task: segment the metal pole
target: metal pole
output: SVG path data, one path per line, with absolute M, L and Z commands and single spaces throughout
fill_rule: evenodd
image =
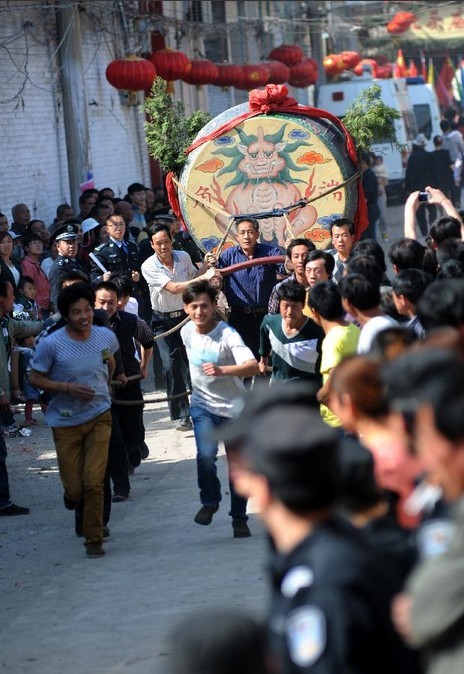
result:
M 67 152 L 71 204 L 76 215 L 80 210 L 78 201 L 82 185 L 92 178 L 92 168 L 86 97 L 85 92 L 79 13 L 75 2 L 72 6 L 57 7 L 57 31 L 59 48 L 58 52 L 60 61 L 61 73 L 61 83 Z

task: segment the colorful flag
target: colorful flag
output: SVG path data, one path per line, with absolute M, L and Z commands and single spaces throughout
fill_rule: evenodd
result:
M 409 63 L 408 74 L 411 77 L 416 77 L 418 76 L 418 72 L 417 68 L 413 59 L 410 59 Z
M 441 69 L 436 82 L 435 87 L 439 103 L 443 107 L 449 107 L 453 102 L 453 97 L 451 87 L 454 76 L 454 69 L 450 58 L 447 57 Z
M 457 61 L 457 65 L 454 74 L 454 78 L 452 84 L 453 97 L 457 101 L 463 101 L 463 83 L 464 85 L 463 76 L 463 60 L 460 56 Z

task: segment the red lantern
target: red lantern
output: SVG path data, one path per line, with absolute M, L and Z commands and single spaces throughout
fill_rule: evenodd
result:
M 378 65 L 376 69 L 376 77 L 381 79 L 385 79 L 390 78 L 393 76 L 393 69 L 391 64 L 388 64 L 384 65 Z
M 304 57 L 304 54 L 300 47 L 296 45 L 290 45 L 282 44 L 271 51 L 268 57 L 270 60 L 274 60 L 279 61 L 283 63 L 289 67 L 296 65 L 301 62 Z
M 242 75 L 241 80 L 234 85 L 237 89 L 249 90 L 257 88 L 265 85 L 269 78 L 269 71 L 265 65 L 244 65 L 241 67 Z
M 154 65 L 159 76 L 168 82 L 181 79 L 191 70 L 191 60 L 182 52 L 164 48 L 153 53 L 150 59 Z
M 323 66 L 325 71 L 328 76 L 334 76 L 339 74 L 345 70 L 345 65 L 341 56 L 336 54 L 328 54 L 323 60 Z
M 377 77 L 377 70 L 378 66 L 377 62 L 373 59 L 362 59 L 359 63 L 354 69 L 355 75 L 363 75 L 365 67 L 371 71 L 373 77 Z
M 414 14 L 410 12 L 398 12 L 393 18 L 393 22 L 397 25 L 401 27 L 405 27 L 406 31 L 412 23 L 417 19 Z
M 290 77 L 289 82 L 293 87 L 303 88 L 313 84 L 318 80 L 318 65 L 316 61 L 310 58 L 305 58 L 301 63 L 295 66 L 290 69 Z
M 398 24 L 393 20 L 387 24 L 387 30 L 390 34 L 394 34 L 394 35 L 403 33 L 407 30 L 409 26 L 402 26 Z
M 272 61 L 264 64 L 270 72 L 269 78 L 268 82 L 275 84 L 283 84 L 289 81 L 290 73 L 290 68 L 282 62 L 278 61 Z
M 361 58 L 360 54 L 355 51 L 341 51 L 340 56 L 346 69 L 353 69 L 360 62 Z
M 218 66 L 211 61 L 206 59 L 192 59 L 190 71 L 182 78 L 186 83 L 198 85 L 211 84 L 215 83 L 219 73 Z
M 116 59 L 109 64 L 106 69 L 106 77 L 109 83 L 116 88 L 121 90 L 136 91 L 149 89 L 153 83 L 157 73 L 154 65 L 148 60 L 134 56 L 131 56 L 123 59 Z
M 234 86 L 241 81 L 243 75 L 241 66 L 233 64 L 217 64 L 218 71 L 218 75 L 215 84 L 218 86 L 225 87 Z

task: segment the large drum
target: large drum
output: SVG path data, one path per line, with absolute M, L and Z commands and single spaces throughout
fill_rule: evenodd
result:
M 312 240 L 319 248 L 326 248 L 330 241 L 330 224 L 333 219 L 343 217 L 354 218 L 357 206 L 358 190 L 356 179 L 341 186 L 358 171 L 346 150 L 346 139 L 342 130 L 329 120 L 284 112 L 273 112 L 248 118 L 219 137 L 206 141 L 191 152 L 180 176 L 178 195 L 183 218 L 194 240 L 203 251 L 213 250 L 224 236 L 232 214 L 266 216 L 259 218 L 262 242 L 274 244 L 284 249 L 293 238 L 304 237 Z M 208 123 L 198 135 L 197 139 L 212 135 L 213 131 L 248 110 L 247 103 L 227 110 Z M 294 205 L 303 199 L 318 197 L 332 189 L 329 194 L 281 215 L 270 212 Z M 229 231 L 225 247 L 237 244 L 234 228 Z

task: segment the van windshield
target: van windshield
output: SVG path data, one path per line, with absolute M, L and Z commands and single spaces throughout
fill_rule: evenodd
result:
M 430 107 L 428 104 L 414 104 L 413 107 L 415 117 L 419 133 L 423 133 L 427 138 L 431 138 L 432 134 L 432 123 Z

